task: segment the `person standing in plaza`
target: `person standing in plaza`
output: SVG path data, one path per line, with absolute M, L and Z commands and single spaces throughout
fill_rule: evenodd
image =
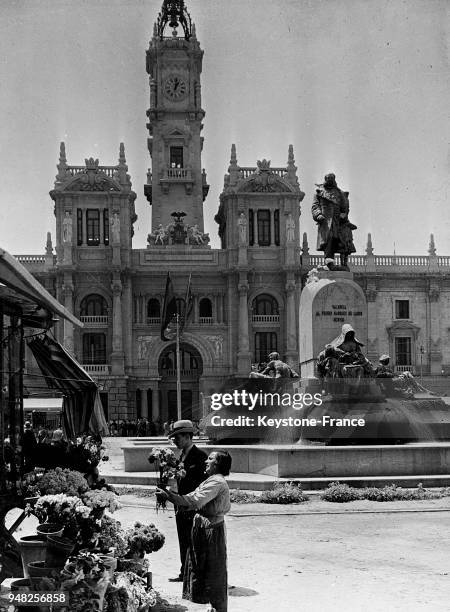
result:
M 195 511 L 191 536 L 191 540 L 186 559 L 186 566 L 183 583 L 183 598 L 198 603 L 210 603 L 209 612 L 227 612 L 227 554 L 224 516 L 230 509 L 230 497 L 229 488 L 225 478 L 230 472 L 232 460 L 227 451 L 216 451 L 211 453 L 206 461 L 206 473 L 208 478 L 197 487 L 193 492 L 183 495 L 175 494 L 169 490 L 157 489 L 158 493 L 165 495 L 167 500 L 179 507 Z
M 181 450 L 181 454 L 180 458 L 183 463 L 186 474 L 184 477 L 177 480 L 178 494 L 183 495 L 190 493 L 195 490 L 198 486 L 206 477 L 205 469 L 206 453 L 193 444 L 194 427 L 190 420 L 181 420 L 174 423 L 173 429 L 169 435 L 173 440 L 177 448 Z M 192 527 L 195 513 L 192 509 L 176 505 L 176 521 L 180 553 L 181 565 L 179 575 L 169 581 L 176 582 L 182 582 L 184 573 L 186 554 L 189 547 Z

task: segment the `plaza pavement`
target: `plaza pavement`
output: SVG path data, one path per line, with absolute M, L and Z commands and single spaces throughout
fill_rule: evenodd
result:
M 450 498 L 423 501 L 382 503 L 361 501 L 339 504 L 324 502 L 313 496 L 310 501 L 300 505 L 233 504 L 230 514 L 226 517 L 228 544 L 230 597 L 229 612 L 315 611 L 320 612 L 413 612 L 420 611 L 441 612 L 450 610 Z M 168 578 L 175 575 L 179 568 L 178 548 L 173 510 L 156 513 L 153 498 L 141 498 L 132 494 L 121 496 L 123 507 L 115 515 L 126 527 L 136 520 L 154 523 L 167 536 L 164 548 L 150 556 L 154 586 L 170 604 L 160 609 L 172 612 L 197 612 L 207 607 L 182 600 L 180 583 L 168 583 Z M 118 455 L 112 463 L 121 461 Z M 115 438 L 113 446 L 119 447 Z

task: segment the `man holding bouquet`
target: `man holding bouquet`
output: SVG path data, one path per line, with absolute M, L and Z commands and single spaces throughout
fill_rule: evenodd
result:
M 173 428 L 168 437 L 172 438 L 177 448 L 181 450 L 180 460 L 184 463 L 185 476 L 177 479 L 178 494 L 183 495 L 193 492 L 207 477 L 205 470 L 207 455 L 204 451 L 200 450 L 193 442 L 194 429 L 193 424 L 190 420 L 181 420 L 174 423 Z M 180 552 L 181 566 L 179 576 L 168 580 L 172 582 L 182 582 L 183 578 L 186 555 L 190 544 L 190 540 L 195 511 L 189 509 L 181 506 L 176 506 L 176 521 Z

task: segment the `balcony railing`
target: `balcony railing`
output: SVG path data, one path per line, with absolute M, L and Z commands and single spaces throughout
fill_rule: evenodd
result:
M 396 365 L 395 368 L 395 372 L 399 373 L 408 372 L 414 373 L 414 369 L 415 369 L 413 365 Z
M 110 372 L 110 366 L 106 364 L 83 364 L 82 366 L 88 374 L 97 375 L 108 375 Z
M 211 317 L 199 317 L 199 324 L 202 325 L 212 325 L 213 321 L 213 318 Z
M 242 178 L 246 179 L 255 174 L 258 168 L 254 167 L 240 167 L 239 170 Z M 277 167 L 273 167 L 275 168 L 270 168 L 270 172 L 277 175 L 282 178 L 287 174 L 287 168 Z
M 80 316 L 80 321 L 84 323 L 86 326 L 91 327 L 107 326 L 109 323 L 109 315 L 87 315 L 85 316 Z
M 192 174 L 191 169 L 183 168 L 168 168 L 163 171 L 163 174 L 161 180 L 167 180 L 174 181 L 178 180 L 182 182 L 188 181 L 192 181 Z
M 271 315 L 252 315 L 252 322 L 255 323 L 264 323 L 279 324 L 280 319 L 279 314 L 275 314 Z
M 385 255 L 374 255 L 371 259 L 375 267 L 397 267 L 420 268 L 425 268 L 429 266 L 432 260 L 429 256 Z M 351 255 L 348 260 L 350 268 L 359 268 L 368 266 L 369 258 L 367 255 Z M 321 265 L 325 265 L 325 258 L 321 255 L 309 255 L 309 264 L 313 267 Z M 450 266 L 450 257 L 446 256 L 440 256 L 435 258 L 439 267 L 446 267 Z M 335 264 L 339 266 L 339 257 L 335 257 Z
M 198 370 L 196 369 L 181 369 L 180 372 L 181 377 L 192 378 L 194 378 L 198 376 Z M 177 370 L 175 369 L 166 369 L 168 370 L 163 370 L 163 376 L 170 377 L 176 377 L 177 375 Z
M 148 325 L 159 325 L 161 321 L 161 318 L 159 317 L 147 317 L 146 321 Z

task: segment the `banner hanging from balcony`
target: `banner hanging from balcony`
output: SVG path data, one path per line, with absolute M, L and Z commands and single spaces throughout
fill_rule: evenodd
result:
M 84 433 L 106 435 L 108 430 L 102 407 L 97 384 L 81 366 L 66 350 L 62 345 L 45 335 L 35 337 L 28 341 L 28 345 L 34 356 L 48 387 L 59 390 L 64 397 L 63 406 L 63 418 L 65 433 L 69 439 Z

